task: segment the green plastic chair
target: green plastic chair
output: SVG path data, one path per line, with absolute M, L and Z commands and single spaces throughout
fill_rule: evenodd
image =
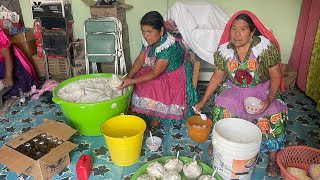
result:
M 97 63 L 113 63 L 114 69 L 114 74 L 122 74 L 126 73 L 126 68 L 123 50 L 122 43 L 122 24 L 120 20 L 114 17 L 101 17 L 97 18 L 91 18 L 87 19 L 84 23 L 84 36 L 85 54 L 86 70 L 86 74 L 93 73 L 98 73 Z

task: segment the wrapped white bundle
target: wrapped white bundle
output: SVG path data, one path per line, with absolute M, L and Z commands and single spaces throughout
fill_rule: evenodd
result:
M 92 78 L 84 79 L 70 83 L 64 86 L 60 89 L 59 89 L 57 93 L 58 97 L 65 101 L 79 103 L 95 103 L 110 100 L 118 97 L 123 95 L 123 94 L 127 92 L 127 87 L 123 90 L 116 90 L 112 87 L 111 87 L 109 82 L 110 82 L 112 78 L 106 78 L 101 77 L 97 78 Z
M 156 180 L 156 178 L 148 174 L 144 174 L 140 176 L 136 179 L 139 180 Z
M 157 178 L 161 178 L 165 171 L 165 170 L 162 164 L 158 162 L 152 162 L 154 163 L 150 163 L 147 168 L 147 170 L 146 168 L 148 174 Z
M 60 89 L 59 89 L 57 93 L 58 97 L 66 101 L 71 102 L 76 102 L 80 99 L 85 95 L 84 87 L 80 87 L 82 86 L 77 82 L 73 82 L 71 83 L 70 83 L 65 86 L 64 86 Z
M 181 180 L 181 177 L 179 173 L 175 171 L 167 171 L 162 175 L 164 176 L 160 179 L 165 180 Z
M 184 173 L 188 180 L 189 179 L 196 179 L 200 176 L 202 172 L 202 168 L 197 164 L 197 161 L 193 160 L 191 163 L 187 164 L 184 165 L 183 170 Z
M 203 175 L 197 180 L 216 180 L 216 178 L 212 177 L 214 176 L 208 175 Z
M 117 75 L 113 74 L 112 75 L 110 82 L 109 80 L 109 85 L 114 88 L 120 87 L 121 86 L 123 82 Z
M 164 166 L 164 168 L 168 171 L 175 171 L 179 173 L 182 171 L 183 167 L 183 162 L 177 158 L 172 158 L 174 159 L 171 159 L 167 161 L 166 162 Z

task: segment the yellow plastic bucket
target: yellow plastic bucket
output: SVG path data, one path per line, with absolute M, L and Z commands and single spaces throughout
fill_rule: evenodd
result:
M 137 162 L 140 157 L 144 133 L 146 128 L 146 124 L 144 120 L 139 117 L 131 115 L 125 115 L 121 114 L 105 121 L 101 126 L 101 131 L 104 136 L 107 147 L 111 157 L 113 163 L 119 166 L 129 166 Z

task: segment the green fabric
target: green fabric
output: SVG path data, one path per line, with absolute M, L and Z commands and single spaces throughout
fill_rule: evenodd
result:
M 310 63 L 307 78 L 306 91 L 306 95 L 310 97 L 317 102 L 317 111 L 319 111 L 320 113 L 320 22 L 319 20 L 318 27 L 318 28 L 315 39 L 313 49 Z
M 233 70 L 228 69 L 229 60 L 222 56 L 220 51 L 214 52 L 214 58 L 216 67 L 220 70 L 226 72 L 226 78 L 232 81 L 232 83 L 242 87 L 253 86 L 257 85 L 270 79 L 268 68 L 272 67 L 280 63 L 281 60 L 279 52 L 275 44 L 271 43 L 268 48 L 263 51 L 257 59 L 257 68 L 251 71 L 248 67 L 248 63 L 251 58 L 250 56 L 252 52 L 252 48 L 259 44 L 262 40 L 258 37 L 253 35 L 253 40 L 250 46 L 246 55 L 243 63 L 240 62 L 240 59 L 235 47 L 231 42 L 227 46 L 228 49 L 232 49 L 235 53 L 235 59 L 234 59 L 237 63 L 237 68 Z M 236 81 L 234 74 L 236 74 L 240 70 L 245 70 L 253 74 L 253 80 L 249 84 L 245 83 L 240 83 Z
M 156 54 L 156 60 L 168 60 L 169 62 L 169 63 L 165 71 L 165 72 L 169 72 L 174 70 L 178 68 L 184 61 L 184 51 L 182 46 L 176 41 L 175 43 L 166 49 Z M 158 42 L 157 47 L 164 43 L 167 39 L 168 38 L 168 34 L 166 33 L 165 32 L 161 40 Z M 148 54 L 149 57 L 153 57 L 155 53 L 155 49 L 151 46 L 150 47 Z M 144 49 L 148 47 L 143 47 L 143 50 L 146 50 Z

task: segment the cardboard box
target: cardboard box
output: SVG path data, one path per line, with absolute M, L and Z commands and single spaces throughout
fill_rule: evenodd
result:
M 126 4 L 125 4 L 123 0 L 116 1 L 120 3 L 120 5 L 91 5 L 90 7 L 91 17 L 114 17 L 118 18 L 121 22 L 125 22 L 126 20 L 125 10 L 133 7 L 132 5 Z
M 284 77 L 285 88 L 291 89 L 291 88 L 295 87 L 297 77 L 297 73 L 290 65 L 286 64 L 282 64 L 282 70 Z
M 115 70 L 114 63 L 99 63 L 101 64 L 100 67 L 102 72 L 107 73 L 115 73 Z
M 68 63 L 68 58 L 58 57 L 52 58 L 54 57 L 49 57 L 48 60 L 49 75 L 53 78 L 52 79 L 60 81 L 68 78 L 71 76 L 70 71 L 70 66 Z M 37 74 L 37 75 L 40 79 L 45 77 L 45 67 L 43 58 L 40 57 L 39 58 L 37 54 L 32 56 L 32 63 L 34 67 Z
M 83 60 L 85 57 L 84 41 L 83 39 L 79 39 L 76 41 L 72 42 L 73 54 L 73 59 L 76 60 Z
M 71 76 L 70 68 L 70 64 L 68 63 L 68 59 L 66 58 L 60 57 L 56 57 L 58 58 L 48 58 L 48 61 L 49 73 L 52 77 L 53 79 L 57 79 L 61 80 L 66 79 Z
M 52 17 L 64 17 L 69 20 L 73 19 L 72 16 L 71 1 L 69 0 L 30 0 L 30 6 L 32 7 L 32 11 L 33 19 L 36 19 L 43 16 Z
M 0 7 L 0 29 L 2 29 L 4 33 L 8 36 L 9 34 L 9 29 L 13 27 L 17 27 L 19 29 L 21 28 L 22 24 L 20 21 L 19 13 L 13 12 L 9 10 L 5 7 L 4 7 L 1 2 Z M 13 2 L 12 4 L 14 4 Z
M 18 43 L 25 42 L 29 41 L 34 40 L 36 39 L 34 33 L 34 29 L 32 28 L 30 28 L 29 31 L 25 32 L 20 32 L 15 35 L 10 37 L 11 44 L 12 43 Z
M 20 49 L 29 60 L 30 61 L 32 60 L 32 56 L 37 53 L 37 48 L 36 41 L 34 33 L 34 31 L 31 27 L 28 32 L 20 32 L 15 35 L 10 37 L 10 39 L 11 43 Z
M 78 146 L 77 145 L 67 141 L 76 131 L 70 127 L 63 123 L 52 120 L 45 119 L 42 124 L 22 134 L 15 137 L 0 148 L 0 162 L 11 170 L 19 174 L 23 174 L 34 177 L 36 179 L 49 179 L 57 173 L 64 169 L 70 162 L 69 152 Z M 38 136 L 43 133 L 53 136 L 63 140 L 64 142 L 37 160 L 29 157 L 16 150 L 19 146 Z
M 0 8 L 0 18 L 3 19 L 8 19 L 12 22 L 14 23 L 18 23 L 20 19 L 19 14 L 17 12 L 13 12 L 5 7 L 6 6 L 1 5 Z
M 85 60 L 86 59 L 76 59 L 78 60 L 74 59 L 73 62 L 73 66 L 76 67 L 80 66 L 85 67 L 85 63 L 86 65 Z
M 37 75 L 39 79 L 45 78 L 45 69 L 43 59 L 43 57 L 39 57 L 37 54 L 32 56 L 32 60 L 31 62 L 33 65 Z
M 72 70 L 73 77 L 86 74 L 85 69 L 85 67 L 77 66 L 79 67 L 73 67 Z

